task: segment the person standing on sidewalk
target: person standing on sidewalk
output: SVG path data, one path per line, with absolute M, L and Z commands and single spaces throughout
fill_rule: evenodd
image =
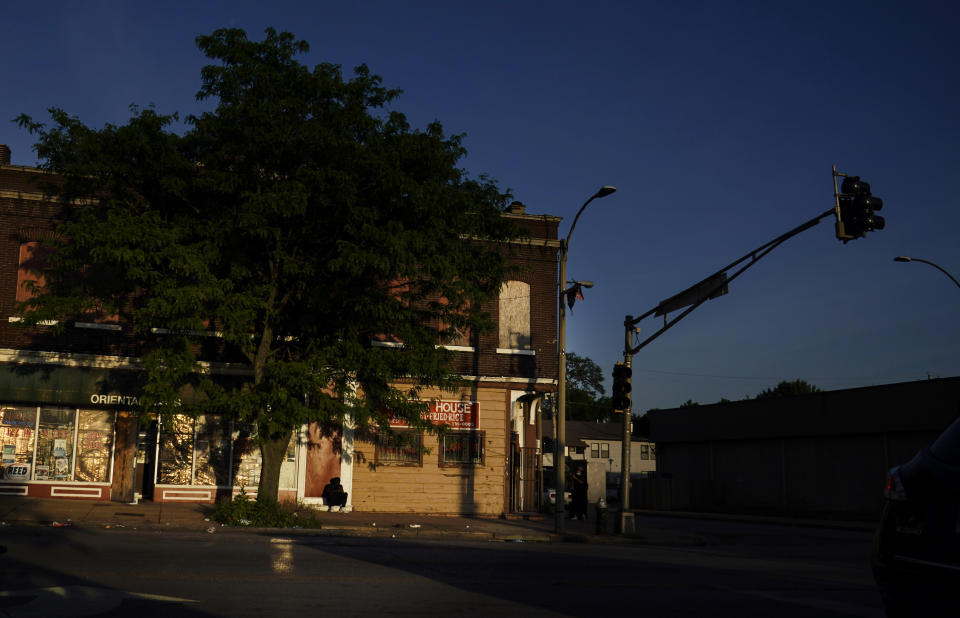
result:
M 577 467 L 571 478 L 572 484 L 572 501 L 571 518 L 587 520 L 587 483 L 582 467 Z

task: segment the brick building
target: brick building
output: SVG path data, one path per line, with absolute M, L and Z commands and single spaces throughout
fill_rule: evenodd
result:
M 6 318 L 0 318 L 0 446 L 3 455 L 0 494 L 66 498 L 211 502 L 244 489 L 253 494 L 259 477 L 259 456 L 247 429 L 220 417 L 178 418 L 172 423 L 138 422 L 137 375 L 141 346 L 127 326 L 98 314 L 68 324 L 60 335 L 47 328 L 26 329 L 17 324 L 12 303 L 28 298 L 25 283 L 38 277 L 34 272 L 40 242 L 52 236 L 59 205 L 46 199 L 42 186 L 52 177 L 35 168 L 11 165 L 10 150 L 0 144 L 0 310 Z M 301 427 L 292 441 L 281 474 L 280 497 L 322 504 L 322 488 L 337 475 L 348 493 L 348 507 L 361 510 L 491 514 L 535 508 L 539 405 L 543 395 L 557 390 L 557 217 L 526 214 L 523 204 L 515 203 L 504 213 L 529 234 L 505 247 L 520 268 L 488 310 L 498 324 L 494 331 L 460 341 L 453 349 L 456 371 L 464 377 L 464 386 L 454 392 L 427 391 L 423 397 L 431 400 L 431 417 L 451 428 L 444 436 L 416 435 L 403 444 L 363 439 L 347 425 L 333 439 L 323 437 L 315 425 Z M 209 356 L 211 372 L 225 377 L 249 371 L 224 357 L 224 350 L 212 341 Z M 398 421 L 397 433 L 407 432 Z

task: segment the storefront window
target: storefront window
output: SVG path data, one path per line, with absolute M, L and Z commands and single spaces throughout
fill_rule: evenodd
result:
M 75 439 L 75 423 L 76 413 L 74 409 L 47 407 L 43 407 L 40 412 L 36 457 L 36 463 L 33 476 L 34 480 L 55 480 L 64 481 L 73 480 L 72 469 L 72 463 Z
M 159 434 L 158 484 L 181 485 L 191 485 L 193 459 L 194 419 L 183 415 L 177 415 L 172 418 L 163 422 Z
M 2 448 L 2 465 L 16 464 L 28 464 L 32 462 L 37 414 L 37 407 L 9 406 L 0 406 L 0 448 Z
M 449 432 L 442 437 L 440 457 L 440 464 L 448 466 L 483 465 L 483 432 Z
M 256 430 L 255 425 L 237 423 L 234 433 L 233 450 L 233 487 L 250 488 L 258 487 L 259 483 L 261 466 L 261 456 L 259 447 L 256 442 Z
M 94 482 L 109 482 L 110 465 L 113 435 L 114 412 L 97 410 L 79 410 L 78 417 L 77 454 L 75 479 L 79 481 Z
M 377 465 L 398 465 L 417 466 L 421 465 L 422 437 L 421 433 L 414 431 L 404 431 L 400 430 L 388 435 L 379 436 L 376 446 L 375 458 Z
M 283 462 L 281 466 L 279 481 L 279 488 L 284 489 L 297 489 L 297 446 L 299 442 L 297 436 L 297 432 L 294 432 L 288 444 L 288 448 Z
M 229 450 L 229 443 L 226 438 L 229 434 L 229 421 L 221 417 L 212 415 L 201 415 L 195 419 L 185 415 L 177 415 L 163 423 L 159 435 L 159 456 L 157 482 L 164 485 L 188 485 L 221 486 L 227 485 Z
M 195 458 L 194 469 L 194 485 L 211 485 L 222 486 L 227 485 L 228 457 L 229 444 L 226 438 L 229 432 L 229 423 L 221 417 L 210 415 L 202 415 L 197 418 L 196 425 L 196 439 L 194 449 Z

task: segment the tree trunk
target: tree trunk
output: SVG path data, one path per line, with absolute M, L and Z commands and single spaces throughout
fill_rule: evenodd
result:
M 261 443 L 260 447 L 262 459 L 260 478 L 258 489 L 258 496 L 274 500 L 278 500 L 279 480 L 281 466 L 285 458 L 290 439 L 292 435 L 292 431 L 285 434 L 285 437 L 275 440 L 266 440 Z

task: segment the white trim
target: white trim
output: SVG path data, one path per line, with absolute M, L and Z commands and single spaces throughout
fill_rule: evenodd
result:
M 0 495 L 28 496 L 28 485 L 8 485 L 0 484 Z
M 223 331 L 180 330 L 156 327 L 152 327 L 149 331 L 153 334 L 167 334 L 184 335 L 221 338 L 223 337 Z
M 437 348 L 443 348 L 451 351 L 468 352 L 475 352 L 476 348 L 473 346 L 446 345 L 445 345 L 438 345 Z
M 497 348 L 495 353 L 499 354 L 522 355 L 533 356 L 536 354 L 535 350 L 529 349 L 521 349 L 501 348 Z
M 397 349 L 405 347 L 403 342 L 393 342 L 389 341 L 371 340 L 371 347 L 392 348 Z M 476 350 L 475 346 L 443 345 L 439 344 L 434 346 L 436 350 L 441 348 L 453 351 L 464 352 L 475 352 Z
M 117 324 L 94 323 L 90 322 L 74 322 L 74 327 L 79 328 L 113 331 L 122 331 L 122 327 Z
M 351 416 L 346 414 L 342 427 L 341 437 L 340 472 L 341 484 L 344 490 L 347 494 L 347 504 L 341 509 L 347 513 L 353 510 L 352 501 L 354 497 L 353 486 L 354 465 L 355 459 L 354 451 L 355 441 L 355 425 Z
M 297 439 L 296 447 L 297 453 L 296 458 L 297 468 L 296 495 L 299 503 L 305 500 L 306 463 L 309 438 L 309 424 L 302 424 L 292 439 Z
M 469 381 L 484 382 L 509 383 L 543 385 L 558 385 L 557 379 L 541 378 L 537 378 L 533 379 L 529 378 L 511 377 L 504 376 L 500 377 L 496 377 L 461 375 L 461 379 Z
M 371 347 L 396 348 L 401 348 L 405 345 L 401 342 L 395 342 L 374 340 L 371 343 Z
M 141 364 L 140 359 L 133 357 L 114 356 L 74 353 L 54 352 L 0 348 L 0 362 L 23 364 L 51 364 L 65 366 L 102 368 L 108 369 L 125 368 L 139 368 Z
M 142 360 L 137 357 L 132 357 L 71 353 L 54 352 L 0 348 L 0 363 L 29 364 L 42 364 L 75 367 L 111 369 L 139 369 L 142 365 Z M 214 363 L 198 360 L 197 364 L 202 373 L 210 373 L 232 375 L 252 375 L 253 371 L 248 365 L 237 363 Z
M 517 401 L 528 392 L 524 390 L 510 390 L 510 418 L 511 432 L 517 427 L 516 415 L 517 411 Z M 518 432 L 519 446 L 522 447 L 526 446 L 525 443 L 525 432 L 522 431 Z M 522 427 L 524 423 L 520 422 L 520 427 Z M 522 411 L 522 404 L 521 406 L 521 413 Z
M 7 484 L 22 483 L 26 483 L 30 485 L 55 485 L 74 484 L 92 487 L 111 487 L 111 482 L 95 481 L 66 481 L 62 479 L 58 480 L 53 480 L 49 479 L 45 480 L 39 479 L 32 479 L 25 481 L 17 481 L 2 479 L 4 480 L 0 480 L 0 488 Z
M 161 489 L 161 501 L 194 501 L 199 499 L 206 500 L 213 500 L 215 490 L 197 490 L 175 489 L 167 489 L 161 486 L 154 489 Z
M 103 490 L 106 486 L 88 487 L 62 486 L 51 487 L 50 497 L 77 497 L 102 498 Z
M 37 323 L 38 326 L 54 326 L 60 323 L 56 320 L 43 320 Z M 19 323 L 24 321 L 22 317 L 16 316 L 12 316 L 8 317 L 8 323 Z

